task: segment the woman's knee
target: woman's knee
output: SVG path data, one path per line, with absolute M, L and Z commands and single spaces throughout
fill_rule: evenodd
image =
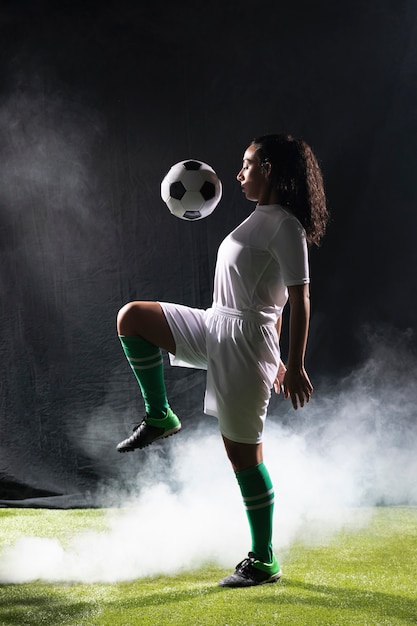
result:
M 139 336 L 151 343 L 175 355 L 176 349 L 175 341 L 161 306 L 158 302 L 138 301 L 133 301 L 123 306 L 120 310 L 117 317 L 117 329 L 119 335 L 132 336 Z
M 223 439 L 227 455 L 233 467 L 234 471 L 242 471 L 254 467 L 263 461 L 263 450 L 262 443 L 254 444 L 247 444 L 235 442 L 228 439 L 223 436 Z
M 138 328 L 140 325 L 140 302 L 129 302 L 122 307 L 119 311 L 117 317 L 117 330 L 119 335 L 125 335 L 127 336 L 139 334 L 138 332 Z

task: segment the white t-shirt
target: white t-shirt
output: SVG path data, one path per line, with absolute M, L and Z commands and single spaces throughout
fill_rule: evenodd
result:
M 287 286 L 309 283 L 309 271 L 306 233 L 298 219 L 289 211 L 276 204 L 257 206 L 251 215 L 226 237 L 219 247 L 214 282 L 213 305 L 243 311 L 255 311 L 260 313 L 271 321 L 276 321 L 281 314 L 288 298 Z

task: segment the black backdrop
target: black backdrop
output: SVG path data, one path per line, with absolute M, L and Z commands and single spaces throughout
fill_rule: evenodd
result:
M 343 4 L 331 1 L 204 2 L 200 0 L 169 3 L 119 2 L 0 3 L 0 356 L 0 501 L 6 505 L 83 506 L 97 502 L 96 493 L 104 483 L 118 490 L 129 472 L 113 448 L 141 412 L 141 401 L 115 334 L 115 315 L 122 304 L 134 298 L 171 300 L 201 307 L 209 306 L 217 245 L 223 238 L 252 208 L 242 197 L 235 179 L 243 152 L 253 135 L 285 131 L 304 137 L 316 150 L 323 167 L 332 219 L 324 246 L 311 254 L 313 314 L 307 364 L 316 386 L 339 381 L 366 361 L 369 331 L 406 339 L 406 350 L 414 344 L 417 251 L 414 242 L 417 150 L 416 89 L 417 6 L 410 0 L 355 1 Z M 160 180 L 172 164 L 189 156 L 211 163 L 223 181 L 224 198 L 208 219 L 189 224 L 171 216 L 159 197 Z M 167 383 L 173 406 L 181 414 L 185 428 L 202 418 L 203 372 L 167 368 Z

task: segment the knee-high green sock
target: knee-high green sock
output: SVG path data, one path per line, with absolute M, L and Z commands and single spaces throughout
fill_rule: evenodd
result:
M 164 370 L 163 359 L 161 351 L 158 347 L 137 336 L 119 336 L 122 348 L 140 386 L 145 405 L 145 409 L 148 416 L 155 419 L 164 418 L 169 407 L 164 380 Z
M 259 465 L 242 471 L 236 472 L 236 477 L 238 481 L 246 510 L 250 528 L 252 540 L 252 551 L 261 562 L 270 563 L 273 559 L 272 538 L 274 499 L 274 492 L 272 482 L 268 471 L 264 464 L 260 463 Z

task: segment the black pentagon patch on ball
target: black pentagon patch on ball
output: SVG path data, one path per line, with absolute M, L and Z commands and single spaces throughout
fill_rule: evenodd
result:
M 191 160 L 184 162 L 184 168 L 187 170 L 199 170 L 201 167 L 201 163 L 197 161 Z
M 186 189 L 181 181 L 176 181 L 170 184 L 170 196 L 175 199 L 180 200 L 181 200 L 185 193 L 186 193 Z
M 207 201 L 213 199 L 215 196 L 215 185 L 209 181 L 205 181 L 200 190 L 200 192 L 206 202 Z
M 191 220 L 197 219 L 201 218 L 201 215 L 200 211 L 196 210 L 195 211 L 189 210 L 184 213 L 184 218 Z

